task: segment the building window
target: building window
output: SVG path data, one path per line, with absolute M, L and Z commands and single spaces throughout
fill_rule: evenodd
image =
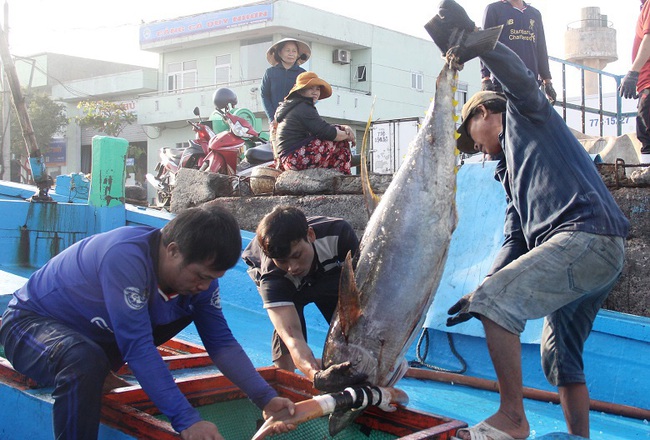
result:
M 367 69 L 365 65 L 361 65 L 357 66 L 356 80 L 359 82 L 365 82 L 367 79 Z
M 420 72 L 412 72 L 411 75 L 411 88 L 416 90 L 419 91 L 423 91 L 423 74 Z
M 240 51 L 241 80 L 254 80 L 261 79 L 269 65 L 266 59 L 266 52 L 273 43 L 274 42 L 266 37 L 265 38 L 252 40 L 245 40 L 241 42 Z
M 468 98 L 468 84 L 464 82 L 458 82 L 457 89 L 455 97 L 458 103 L 457 108 L 457 113 L 460 114 L 460 111 L 465 103 L 467 102 Z
M 216 57 L 215 72 L 215 84 L 222 84 L 230 82 L 231 66 L 231 54 L 226 54 L 224 55 L 220 55 Z
M 197 87 L 198 83 L 197 60 L 188 61 L 169 64 L 167 77 L 168 83 L 168 91 L 172 91 L 177 90 L 193 88 Z

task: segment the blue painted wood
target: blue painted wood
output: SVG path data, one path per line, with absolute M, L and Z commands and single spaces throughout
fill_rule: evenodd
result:
M 174 217 L 174 215 L 165 211 L 158 210 L 127 204 L 126 207 L 126 225 L 144 225 L 161 228 L 170 220 Z
M 3 245 L 0 249 L 0 265 L 17 265 L 38 267 L 62 250 L 87 235 L 88 227 L 88 205 L 60 203 L 33 203 L 25 201 L 7 200 L 0 200 L 0 241 Z
M 61 197 L 66 198 L 70 201 L 83 202 L 88 202 L 88 200 L 90 189 L 90 181 L 81 173 L 76 173 L 74 174 L 57 176 L 56 180 L 55 193 Z
M 627 315 L 606 312 L 604 319 L 608 322 L 587 341 L 587 371 L 592 399 L 607 400 L 606 392 L 615 391 L 614 396 L 629 396 L 628 400 L 614 401 L 649 408 L 648 397 L 642 394 L 647 390 L 648 344 L 643 337 L 647 319 L 632 319 Z M 247 275 L 245 263 L 240 262 L 220 280 L 224 312 L 234 334 L 257 367 L 270 365 L 271 337 L 273 329 L 254 285 Z M 473 426 L 498 408 L 498 394 L 462 386 L 412 379 L 402 379 L 397 386 L 407 392 L 412 408 L 463 420 Z M 600 413 L 591 412 L 592 440 L 646 440 L 648 431 L 648 422 Z M 531 428 L 531 439 L 566 430 L 560 406 L 548 403 L 527 400 L 525 404 Z M 456 348 L 469 363 L 468 375 L 491 379 L 494 375 L 484 339 L 474 336 L 453 334 Z M 553 390 L 545 381 L 539 365 L 539 347 L 535 344 L 523 344 L 524 385 L 549 390 Z M 428 361 L 441 367 L 454 368 L 458 365 L 449 348 L 445 332 L 429 330 L 431 338 Z M 322 352 L 328 326 L 316 308 L 310 305 L 306 309 L 310 347 L 317 356 Z M 18 420 L 22 423 L 31 423 L 28 417 L 16 419 L 14 407 L 2 408 L 2 401 L 22 401 L 26 396 L 16 396 L 0 386 L 0 420 Z M 49 425 L 39 433 L 28 436 L 3 436 L 0 430 L 0 438 L 16 439 L 29 438 L 35 440 L 50 439 Z M 49 416 L 50 407 L 34 401 L 22 413 L 30 415 L 37 411 L 45 412 Z M 195 328 L 191 326 L 181 333 L 180 338 L 201 344 Z M 242 230 L 243 247 L 247 245 L 255 235 Z M 48 402 L 48 389 L 40 390 L 38 398 Z M 408 350 L 407 359 L 415 359 L 415 345 Z M 111 434 L 102 432 L 100 440 L 112 439 Z M 607 347 L 617 347 L 610 355 L 604 356 Z M 613 329 L 611 336 L 601 331 L 606 329 Z M 601 358 L 592 358 L 595 351 Z M 643 399 L 639 404 L 631 399 Z M 629 335 L 640 335 L 632 340 Z
M 555 433 L 550 433 L 536 438 L 540 440 L 580 440 L 585 438 L 583 437 L 577 436 L 566 433 L 560 432 L 553 432 Z
M 53 436 L 52 425 L 52 402 L 49 396 L 50 389 L 27 391 L 18 390 L 0 382 L 0 439 L 7 440 L 52 440 Z M 113 428 L 102 424 L 98 434 L 99 440 L 131 440 L 136 438 L 123 433 Z

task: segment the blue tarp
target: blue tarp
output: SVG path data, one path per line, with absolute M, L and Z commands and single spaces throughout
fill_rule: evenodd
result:
M 488 272 L 503 241 L 503 229 L 506 205 L 505 194 L 502 185 L 493 177 L 497 161 L 490 161 L 482 163 L 466 163 L 460 169 L 457 176 L 457 185 L 456 202 L 458 214 L 458 224 L 451 241 L 444 272 L 433 303 L 427 314 L 425 327 L 448 332 L 484 337 L 484 333 L 481 323 L 475 319 L 450 328 L 446 327 L 447 311 L 460 297 L 473 291 L 481 282 Z M 520 339 L 525 343 L 539 343 L 543 319 L 529 321 Z

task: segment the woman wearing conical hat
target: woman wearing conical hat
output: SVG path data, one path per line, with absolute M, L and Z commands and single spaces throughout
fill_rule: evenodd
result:
M 299 66 L 307 61 L 311 55 L 311 51 L 309 47 L 305 42 L 292 38 L 284 38 L 273 44 L 267 51 L 266 55 L 268 62 L 272 65 L 266 71 L 263 77 L 261 85 L 261 91 L 264 109 L 269 121 L 273 121 L 275 112 L 279 104 L 289 92 L 294 85 L 298 75 L 306 70 Z

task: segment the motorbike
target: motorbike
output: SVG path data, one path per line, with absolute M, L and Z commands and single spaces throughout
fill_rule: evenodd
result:
M 209 151 L 209 141 L 216 135 L 212 129 L 210 121 L 205 120 L 201 117 L 199 108 L 195 107 L 193 112 L 199 119 L 199 123 L 189 120 L 187 121 L 195 133 L 195 138 L 189 140 L 189 146 L 180 148 L 172 147 L 162 147 L 159 151 L 159 161 L 155 169 L 155 174 L 147 173 L 145 177 L 148 182 L 157 190 L 158 206 L 168 206 L 170 202 L 172 190 L 176 183 L 176 175 L 181 168 L 187 168 L 200 169 Z
M 260 137 L 260 133 L 256 131 L 248 120 L 233 113 L 234 109 L 238 102 L 236 94 L 228 88 L 218 88 L 213 95 L 213 102 L 215 106 L 215 112 L 220 115 L 223 122 L 227 125 L 228 129 L 221 132 L 211 139 L 208 146 L 209 151 L 204 159 L 200 169 L 231 176 L 244 176 L 249 175 L 253 166 L 270 166 L 273 162 L 273 151 L 270 143 Z
M 189 146 L 184 148 L 164 147 L 159 150 L 159 162 L 156 167 L 155 174 L 148 173 L 145 178 L 157 191 L 158 206 L 163 207 L 169 206 L 173 189 L 176 184 L 176 175 L 181 168 L 187 168 L 239 177 L 248 176 L 256 166 L 271 166 L 273 162 L 273 151 L 269 143 L 260 137 L 247 120 L 234 114 L 233 109 L 237 102 L 237 97 L 230 89 L 220 88 L 213 95 L 216 111 L 227 125 L 228 129 L 218 133 L 214 132 L 211 122 L 202 118 L 198 106 L 194 110 L 193 114 L 199 118 L 199 123 L 189 120 L 196 137 L 189 141 Z M 232 187 L 238 186 L 236 180 Z

